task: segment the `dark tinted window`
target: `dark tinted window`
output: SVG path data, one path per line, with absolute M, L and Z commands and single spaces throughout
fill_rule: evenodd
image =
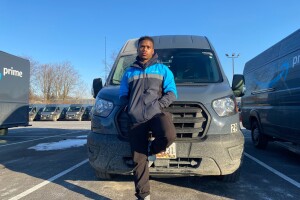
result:
M 81 107 L 79 106 L 72 106 L 68 108 L 68 111 L 71 112 L 76 112 L 80 111 Z
M 44 112 L 54 112 L 56 108 L 57 107 L 45 107 L 44 110 Z
M 185 83 L 213 83 L 220 82 L 222 79 L 220 73 L 219 67 L 216 61 L 214 54 L 211 52 L 194 49 L 160 49 L 155 51 L 157 52 L 159 57 L 159 61 L 169 67 L 169 69 L 173 72 L 176 84 Z M 120 58 L 114 73 L 113 75 L 112 84 L 120 84 L 123 74 L 128 67 L 135 61 L 136 55 L 130 55 L 128 56 L 124 56 Z

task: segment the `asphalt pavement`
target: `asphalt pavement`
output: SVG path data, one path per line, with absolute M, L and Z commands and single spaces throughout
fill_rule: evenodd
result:
M 133 180 L 132 176 L 117 176 L 111 180 L 97 180 L 88 161 L 86 143 L 86 137 L 90 130 L 90 121 L 60 121 L 56 122 L 32 122 L 32 127 L 22 127 L 10 129 L 8 135 L 0 137 L 0 200 L 12 200 L 23 199 L 27 200 L 44 199 L 123 199 L 135 199 Z M 251 142 L 250 132 L 243 129 L 245 137 L 245 149 L 240 181 L 233 183 L 225 183 L 213 177 L 151 178 L 151 199 L 215 199 L 268 199 L 300 199 L 300 155 L 291 152 L 271 142 L 266 150 L 259 150 L 254 148 Z

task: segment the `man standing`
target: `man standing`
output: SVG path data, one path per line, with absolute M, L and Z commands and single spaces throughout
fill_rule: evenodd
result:
M 149 160 L 155 158 L 155 154 L 165 151 L 174 141 L 176 137 L 176 131 L 170 114 L 162 110 L 169 106 L 177 97 L 177 92 L 173 74 L 168 67 L 158 62 L 158 56 L 154 51 L 154 42 L 152 38 L 148 36 L 145 36 L 138 39 L 138 55 L 136 60 L 129 69 L 127 69 L 122 78 L 120 89 L 120 98 L 127 106 L 127 111 L 132 123 L 129 132 L 129 138 L 134 164 L 134 180 L 137 199 L 150 199 L 150 195 L 149 172 L 148 163 L 151 164 Z M 151 142 L 149 142 L 149 131 L 151 131 L 152 135 L 155 139 Z

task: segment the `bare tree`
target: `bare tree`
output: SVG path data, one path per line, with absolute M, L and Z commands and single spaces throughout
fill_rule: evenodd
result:
M 59 94 L 59 98 L 63 100 L 65 100 L 67 97 L 71 95 L 74 90 L 77 86 L 80 81 L 80 76 L 79 74 L 69 62 L 65 62 L 61 64 L 59 68 L 59 75 L 62 81 L 62 84 L 60 85 L 61 89 L 61 93 Z
M 53 81 L 53 97 L 54 95 L 56 99 L 60 99 L 62 97 L 63 91 L 63 87 L 62 87 L 64 83 L 64 77 L 60 74 L 64 74 L 64 70 L 63 65 L 59 64 L 56 64 L 52 67 L 54 67 L 56 74 Z
M 54 101 L 60 101 L 64 102 L 68 99 L 79 98 L 89 98 L 87 94 L 88 94 L 89 90 L 84 82 L 82 81 L 78 71 L 76 71 L 70 62 L 65 62 L 53 64 L 40 64 L 32 59 L 29 59 L 31 64 L 30 89 L 30 99 L 32 103 L 33 99 L 38 97 L 42 98 L 45 103 L 48 103 Z
M 30 57 L 26 56 L 21 56 L 25 59 L 29 60 L 30 64 L 30 78 L 29 95 L 29 101 L 31 102 L 37 97 L 36 93 L 37 89 L 36 84 L 36 74 L 39 64 L 39 63 Z
M 53 65 L 49 64 L 42 64 L 44 65 L 40 65 L 36 70 L 36 83 L 38 84 L 37 87 L 41 93 L 43 97 L 44 101 L 49 101 L 51 97 L 53 90 L 53 81 L 55 77 L 55 74 Z
M 88 99 L 92 97 L 90 93 L 90 89 L 88 89 L 88 87 L 86 83 L 82 81 L 79 81 L 76 88 L 75 89 L 73 93 L 74 98 L 79 99 Z

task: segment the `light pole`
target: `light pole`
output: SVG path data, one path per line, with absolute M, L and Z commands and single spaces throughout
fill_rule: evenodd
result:
M 231 57 L 229 54 L 225 54 L 228 58 L 232 58 L 232 64 L 233 76 L 234 74 L 234 59 L 239 57 L 240 54 L 235 55 L 235 53 L 232 53 Z

